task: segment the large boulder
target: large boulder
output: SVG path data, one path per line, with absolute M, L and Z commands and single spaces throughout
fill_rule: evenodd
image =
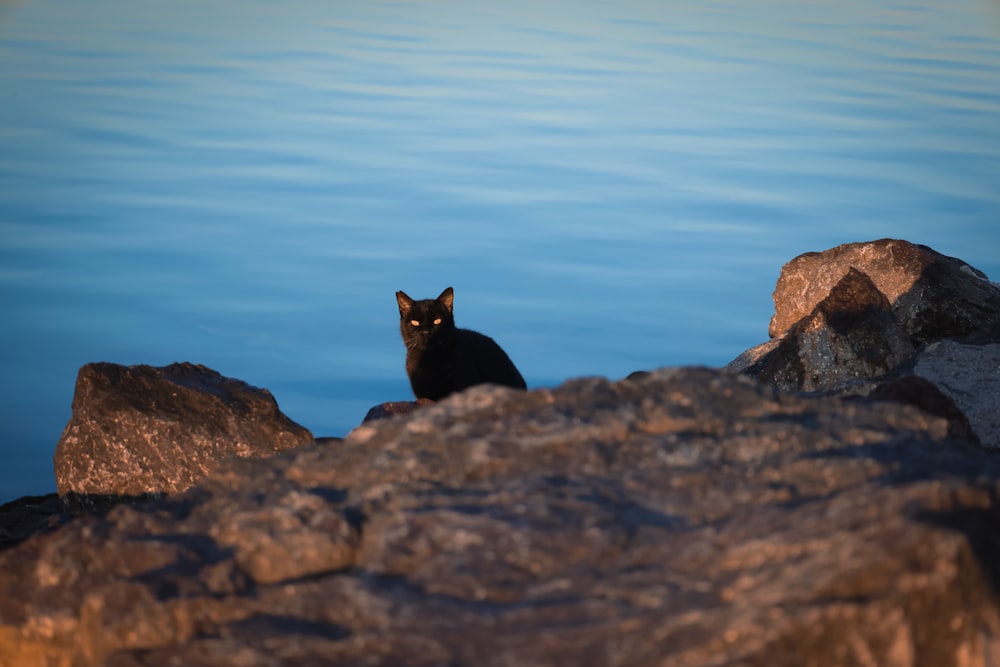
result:
M 707 369 L 666 369 L 618 382 L 587 378 L 531 393 L 480 386 L 409 414 L 365 423 L 339 444 L 307 446 L 272 458 L 229 461 L 194 489 L 137 506 L 119 506 L 103 517 L 84 517 L 0 553 L 0 664 L 152 666 L 285 665 L 554 665 L 688 666 L 785 665 L 981 666 L 1000 664 L 1000 617 L 995 599 L 1000 572 L 1000 459 L 950 437 L 947 420 L 900 404 L 784 394 L 739 375 Z
M 915 351 L 907 334 L 894 318 L 889 302 L 866 275 L 852 267 L 831 289 L 828 295 L 817 304 L 810 313 L 798 321 L 773 346 L 746 354 L 741 360 L 753 362 L 741 367 L 736 363 L 731 364 L 731 370 L 740 370 L 752 377 L 787 391 L 810 391 L 831 389 L 859 379 L 876 377 L 888 373 L 910 359 Z
M 54 464 L 58 491 L 61 496 L 132 496 L 183 491 L 212 471 L 227 457 L 264 457 L 314 441 L 311 433 L 282 414 L 272 394 L 199 365 L 181 363 L 160 367 L 142 365 L 129 367 L 108 363 L 92 363 L 81 368 L 77 377 L 71 417 L 55 449 Z
M 981 272 L 958 259 L 943 255 L 925 246 L 894 239 L 884 239 L 870 242 L 844 244 L 822 252 L 810 252 L 794 258 L 782 268 L 774 293 L 775 311 L 769 327 L 769 336 L 774 338 L 782 335 L 803 318 L 809 315 L 851 269 L 865 273 L 888 300 L 898 321 L 916 346 L 939 339 L 971 337 L 974 341 L 987 340 L 1000 341 L 1000 289 Z
M 775 313 L 770 325 L 773 338 L 739 355 L 726 367 L 788 392 L 824 392 L 845 397 L 864 396 L 905 402 L 950 418 L 954 435 L 964 431 L 970 439 L 992 448 L 1000 448 L 1000 428 L 996 416 L 1000 386 L 997 357 L 1000 346 L 1000 288 L 979 271 L 958 260 L 904 241 L 888 239 L 843 245 L 824 252 L 803 254 L 784 266 L 774 293 Z

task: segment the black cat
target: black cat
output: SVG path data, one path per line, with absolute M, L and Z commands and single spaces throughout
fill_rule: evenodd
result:
M 453 288 L 447 287 L 438 298 L 415 301 L 401 291 L 395 292 L 401 318 L 400 325 L 402 337 L 407 349 L 406 368 L 415 397 L 437 400 L 476 384 L 490 383 L 525 389 L 527 384 L 508 356 L 494 340 L 472 330 L 456 328 L 453 317 Z

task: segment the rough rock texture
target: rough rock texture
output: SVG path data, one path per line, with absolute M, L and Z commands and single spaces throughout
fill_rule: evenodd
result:
M 311 433 L 282 414 L 270 392 L 224 376 L 203 366 L 183 363 L 163 367 L 141 366 L 128 367 L 107 363 L 94 363 L 82 367 L 77 378 L 71 418 L 57 445 L 54 462 L 59 495 L 132 496 L 153 493 L 169 493 L 184 490 L 216 468 L 220 461 L 229 456 L 260 457 L 313 442 Z
M 949 422 L 949 436 L 978 444 L 983 444 L 962 409 L 934 383 L 922 377 L 904 374 L 897 377 L 880 378 L 876 381 L 851 385 L 851 389 L 840 394 L 843 398 L 868 397 L 878 400 L 892 401 L 914 406 L 926 413 L 944 418 Z
M 1000 343 L 984 345 L 965 345 L 948 340 L 931 343 L 918 356 L 908 371 L 931 382 L 953 401 L 968 419 L 973 432 L 982 444 L 1000 449 Z
M 991 448 L 1000 448 L 1000 430 L 996 415 L 1000 400 L 1000 366 L 997 349 L 1000 344 L 1000 289 L 976 269 L 925 247 L 889 239 L 867 243 L 848 244 L 820 253 L 808 253 L 789 262 L 783 269 L 775 291 L 775 313 L 771 325 L 772 339 L 745 352 L 726 367 L 787 391 L 822 392 L 844 396 L 866 396 L 908 403 L 949 418 L 953 435 L 962 434 Z M 919 385 L 906 378 L 920 378 L 928 382 Z
M 769 327 L 769 335 L 773 338 L 781 335 L 812 311 L 851 268 L 866 274 L 890 303 L 898 321 L 916 345 L 945 338 L 973 337 L 976 342 L 986 339 L 1000 341 L 1000 290 L 981 272 L 958 259 L 945 256 L 927 247 L 892 238 L 875 241 L 842 245 L 823 252 L 803 254 L 787 263 L 782 269 L 774 292 L 775 312 Z
M 641 374 L 617 383 L 596 379 L 571 381 L 555 390 L 522 391 L 477 387 L 407 415 L 364 424 L 340 444 L 304 447 L 267 460 L 231 461 L 191 491 L 136 507 L 118 506 L 105 517 L 85 517 L 0 553 L 0 664 L 149 666 L 404 665 L 838 666 L 857 665 L 944 667 L 1000 665 L 1000 617 L 996 601 L 1000 571 L 1000 459 L 981 449 L 948 438 L 948 421 L 896 403 L 786 395 L 736 374 L 702 369 L 674 369 Z
M 743 370 L 747 375 L 787 391 L 812 391 L 833 388 L 858 379 L 875 377 L 889 372 L 908 360 L 915 352 L 907 334 L 894 318 L 889 302 L 865 274 L 851 267 L 811 312 L 793 325 L 774 346 Z

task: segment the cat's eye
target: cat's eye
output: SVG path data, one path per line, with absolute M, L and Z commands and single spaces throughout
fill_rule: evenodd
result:
M 434 326 L 435 325 L 439 325 L 442 321 L 442 319 L 440 318 L 438 318 L 433 321 Z
M 415 319 L 413 320 L 411 320 L 410 323 L 413 327 L 419 327 L 420 325 L 420 321 Z

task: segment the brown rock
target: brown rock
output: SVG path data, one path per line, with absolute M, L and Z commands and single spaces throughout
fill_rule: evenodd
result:
M 849 382 L 876 377 L 888 373 L 909 359 L 915 353 L 909 337 L 896 321 L 888 301 L 867 276 L 851 267 L 806 317 L 802 318 L 771 346 L 758 350 L 759 356 L 744 367 L 738 369 L 735 362 L 730 368 L 787 391 L 812 391 L 836 388 Z M 745 355 L 740 361 L 749 361 Z
M 787 395 L 734 374 L 704 369 L 667 369 L 615 383 L 590 378 L 531 393 L 480 386 L 403 417 L 364 424 L 337 446 L 313 445 L 269 459 L 231 461 L 187 493 L 80 519 L 0 553 L 0 664 L 152 666 L 157 665 L 560 665 L 661 666 L 812 665 L 963 666 L 1000 664 L 1000 623 L 996 595 L 1000 572 L 1000 459 L 948 438 L 948 421 L 902 404 Z
M 823 252 L 801 254 L 783 267 L 774 292 L 775 312 L 768 331 L 772 338 L 781 336 L 816 307 L 851 268 L 866 274 L 890 303 L 897 320 L 916 345 L 945 338 L 974 337 L 980 342 L 990 339 L 997 340 L 1000 333 L 1000 288 L 990 282 L 983 273 L 957 259 L 945 256 L 927 247 L 900 240 L 884 239 L 876 241 L 841 245 Z
M 1000 290 L 979 272 L 958 260 L 903 241 L 885 240 L 841 246 L 822 253 L 806 253 L 786 265 L 775 291 L 776 309 L 771 329 L 782 334 L 741 354 L 726 367 L 789 391 L 821 391 L 842 396 L 863 396 L 905 402 L 949 419 L 952 433 L 992 448 L 1000 448 L 1000 422 L 996 419 L 1000 391 L 1000 341 L 1000 314 Z M 800 317 L 802 307 L 816 303 L 811 312 L 786 328 L 790 318 Z M 906 337 L 920 345 L 916 352 L 905 341 Z
M 212 472 L 225 457 L 266 457 L 313 441 L 311 433 L 282 414 L 270 392 L 224 376 L 203 366 L 184 363 L 163 367 L 137 366 L 126 367 L 108 363 L 86 364 L 79 372 L 73 402 L 73 412 L 57 446 L 54 462 L 59 495 L 136 496 L 152 493 L 174 493 L 185 489 Z

